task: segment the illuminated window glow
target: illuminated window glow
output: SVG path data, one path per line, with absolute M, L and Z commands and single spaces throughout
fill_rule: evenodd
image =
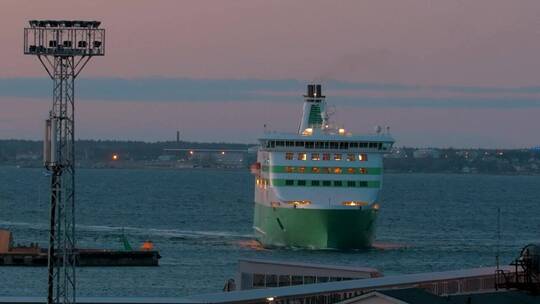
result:
M 310 205 L 311 203 L 311 201 L 307 200 L 297 200 L 293 201 L 289 201 L 283 202 L 290 205 L 301 206 Z
M 334 160 L 338 161 L 342 160 L 342 154 L 338 153 L 337 153 L 335 154 L 334 155 Z
M 359 161 L 367 161 L 367 154 L 359 154 L 358 157 Z
M 367 206 L 368 204 L 367 202 L 359 201 L 345 201 L 341 203 L 343 204 L 341 205 L 348 206 L 353 206 L 351 207 L 360 206 Z
M 287 152 L 285 156 L 285 159 L 288 160 L 293 160 L 294 154 L 291 152 Z
M 303 160 L 303 161 L 307 160 L 307 154 L 305 153 L 298 153 L 298 160 Z

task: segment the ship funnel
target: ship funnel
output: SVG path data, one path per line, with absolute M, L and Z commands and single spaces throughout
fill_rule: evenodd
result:
M 313 98 L 318 98 L 316 97 L 323 98 L 325 97 L 323 96 L 322 95 L 322 86 L 319 84 L 308 84 L 307 87 L 307 95 L 304 95 L 304 97 Z
M 326 107 L 325 96 L 322 95 L 322 88 L 321 84 L 307 84 L 307 93 L 304 97 L 303 114 L 302 119 L 299 130 L 300 134 L 308 135 L 312 134 L 314 130 L 321 129 L 326 123 Z

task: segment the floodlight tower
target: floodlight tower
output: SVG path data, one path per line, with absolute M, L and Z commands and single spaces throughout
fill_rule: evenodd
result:
M 75 303 L 76 297 L 76 283 L 75 268 L 77 257 L 75 231 L 75 172 L 74 121 L 75 79 L 93 56 L 104 56 L 105 44 L 105 30 L 99 28 L 100 21 L 36 20 L 31 20 L 28 27 L 24 29 L 24 54 L 37 56 L 43 66 L 53 81 L 53 103 L 45 127 L 44 150 L 44 166 L 51 174 L 50 217 L 48 259 L 48 292 L 47 303 Z

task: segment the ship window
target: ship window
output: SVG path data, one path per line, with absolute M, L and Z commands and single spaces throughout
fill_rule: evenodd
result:
M 318 153 L 312 153 L 311 155 L 311 159 L 314 160 L 318 160 L 316 161 L 320 160 L 320 154 Z
M 294 146 L 294 142 L 292 141 L 286 141 L 286 146 L 289 147 L 293 147 Z
M 378 149 L 381 150 L 382 148 L 382 143 L 378 143 Z
M 291 285 L 302 285 L 303 283 L 303 277 L 301 276 L 292 276 Z
M 342 181 L 334 181 L 334 186 L 339 187 L 343 186 L 342 185 Z
M 324 153 L 323 156 L 323 160 L 327 161 L 330 160 L 330 154 L 328 153 Z
M 342 160 L 342 154 L 337 153 L 335 154 L 334 155 L 334 160 L 338 161 Z
M 253 274 L 253 287 L 256 288 L 264 288 L 265 286 L 265 275 L 263 274 Z
M 298 153 L 298 160 L 305 160 L 303 161 L 307 160 L 307 154 L 305 153 Z
M 286 172 L 289 173 L 294 173 L 295 169 L 295 167 L 290 166 L 286 166 L 285 169 Z
M 277 287 L 277 275 L 273 274 L 270 274 L 266 275 L 266 287 Z
M 351 142 L 350 145 L 351 148 L 358 148 L 358 143 L 356 142 Z
M 311 182 L 311 186 L 319 186 L 320 185 L 320 181 L 316 180 L 312 180 Z
M 347 171 L 349 174 L 354 174 L 355 173 L 355 169 L 353 168 L 348 168 Z
M 338 142 L 330 142 L 330 149 L 338 149 Z
M 284 141 L 276 141 L 276 147 L 283 147 L 284 145 Z
M 314 276 L 305 276 L 304 279 L 304 284 L 311 284 L 315 283 L 316 279 L 316 277 Z
M 275 147 L 275 141 L 270 141 L 270 147 L 273 148 Z
M 355 187 L 355 181 L 347 181 L 347 186 L 350 187 Z
M 330 174 L 332 173 L 332 168 L 330 167 L 326 167 L 324 168 L 323 169 L 323 173 Z
M 369 148 L 376 148 L 377 147 L 377 143 L 371 142 L 369 144 Z
M 287 152 L 285 155 L 285 159 L 288 160 L 293 160 L 294 154 L 291 152 Z
M 312 173 L 320 173 L 320 168 L 316 167 L 312 167 L 311 170 Z
M 304 180 L 298 180 L 297 183 L 298 186 L 306 186 L 306 181 Z
M 323 148 L 326 149 L 330 148 L 329 147 L 329 142 L 324 142 L 323 144 Z
M 304 173 L 306 168 L 304 167 L 299 167 L 298 170 L 299 173 Z
M 333 169 L 333 173 L 336 174 L 340 174 L 342 173 L 342 169 L 338 167 L 336 167 Z
M 347 161 L 355 161 L 355 154 L 347 154 Z
M 362 174 L 366 174 L 367 173 L 367 169 L 365 168 L 359 168 L 359 173 Z
M 348 149 L 348 142 L 340 142 L 339 148 L 342 149 Z
M 291 279 L 289 275 L 280 275 L 279 278 L 279 286 L 290 286 L 291 282 Z
M 331 181 L 323 181 L 323 186 L 331 186 Z
M 323 143 L 321 142 L 315 142 L 315 148 L 318 149 L 324 148 L 323 147 Z
M 315 148 L 314 147 L 314 143 L 312 142 L 305 142 L 305 147 L 309 149 Z
M 358 157 L 359 161 L 367 161 L 367 154 L 359 154 Z
M 368 147 L 368 143 L 364 142 L 362 142 L 358 145 L 360 145 L 360 148 L 367 148 Z
M 329 278 L 327 277 L 317 277 L 317 283 L 323 283 L 328 282 Z
M 359 183 L 359 187 L 367 187 L 368 186 L 368 182 L 366 181 L 360 181 Z
M 289 186 L 293 186 L 294 184 L 294 180 L 285 180 L 285 185 Z
M 295 144 L 296 147 L 304 147 L 304 142 L 302 141 L 296 141 Z

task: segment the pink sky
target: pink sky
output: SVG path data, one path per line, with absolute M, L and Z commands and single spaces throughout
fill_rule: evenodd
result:
M 509 1 L 489 0 L 465 1 L 388 1 L 384 0 L 356 1 L 263 1 L 249 0 L 227 1 L 138 1 L 134 0 L 68 1 L 42 1 L 8 0 L 1 4 L 0 33 L 2 52 L 0 59 L 0 78 L 27 77 L 44 77 L 45 73 L 35 58 L 22 55 L 22 29 L 29 19 L 100 19 L 107 30 L 106 57 L 94 59 L 82 74 L 87 77 L 179 77 L 209 79 L 280 79 L 319 80 L 334 79 L 359 82 L 418 85 L 507 87 L 536 86 L 540 77 L 540 0 Z M 283 106 L 293 111 L 294 115 L 269 117 L 277 125 L 296 126 L 298 104 L 279 104 L 238 102 L 230 104 L 165 103 L 137 104 L 127 101 L 106 107 L 106 100 L 81 105 L 79 135 L 86 138 L 112 137 L 151 140 L 161 140 L 178 125 L 194 140 L 235 140 L 245 138 L 236 132 L 247 132 L 253 141 L 261 118 L 261 110 L 277 114 Z M 513 146 L 536 145 L 538 107 L 527 109 L 495 109 L 393 108 L 367 109 L 352 106 L 346 113 L 355 117 L 370 116 L 365 121 L 392 125 L 401 144 L 425 146 L 444 144 L 443 136 L 454 145 Z M 18 137 L 39 138 L 40 131 L 25 127 L 36 123 L 30 115 L 38 102 L 28 99 L 23 104 L 7 97 L 0 97 L 0 138 Z M 158 123 L 145 125 L 144 130 L 134 131 L 141 127 L 132 110 L 140 107 L 140 111 L 150 111 Z M 345 124 L 360 131 L 372 129 L 370 124 L 350 120 Z M 210 115 L 222 123 L 211 127 L 198 125 L 198 121 Z M 176 107 L 186 116 L 179 123 L 176 116 L 156 110 L 170 110 Z M 448 93 L 427 91 L 430 97 L 448 97 Z M 373 92 L 377 96 L 395 96 L 397 92 Z M 104 126 L 119 131 L 109 134 Z M 298 96 L 305 89 L 300 86 Z M 46 115 L 46 107 L 39 109 Z M 216 135 L 221 129 L 223 136 Z

